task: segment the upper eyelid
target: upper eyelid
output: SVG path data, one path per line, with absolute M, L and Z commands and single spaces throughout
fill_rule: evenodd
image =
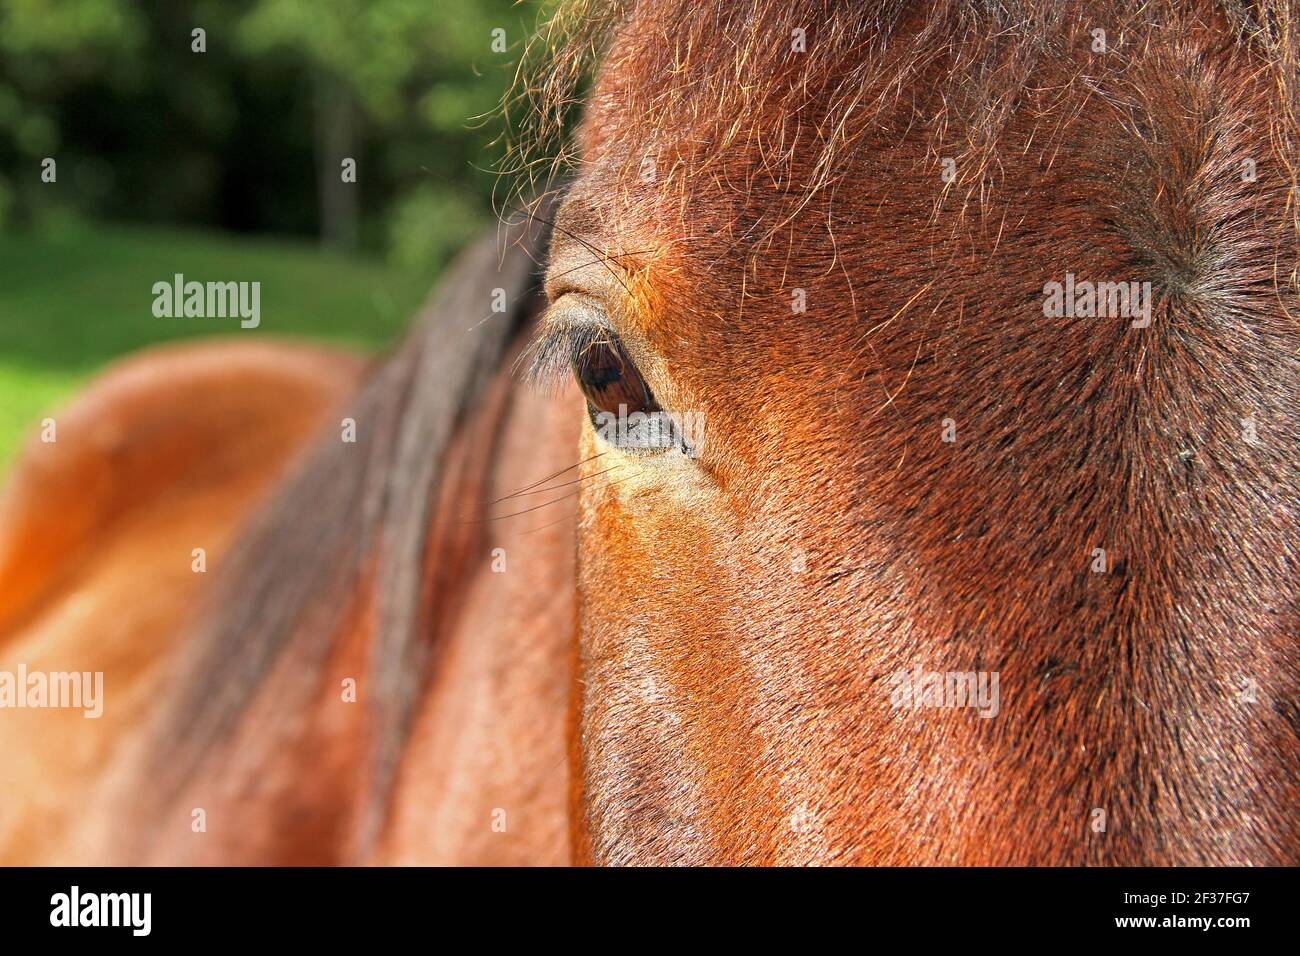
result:
M 612 294 L 616 286 L 627 290 L 625 279 L 615 267 L 617 260 L 602 253 L 589 253 L 585 249 L 578 255 L 563 253 L 550 261 L 543 284 L 548 299 L 553 303 L 568 293 L 578 293 L 590 295 Z
M 565 230 L 553 238 L 543 287 L 549 299 L 553 302 L 568 292 L 578 292 L 610 299 L 617 298 L 621 294 L 631 298 L 633 294 L 632 283 L 642 263 L 642 257 L 655 252 L 654 247 L 613 252 L 595 240 L 587 238 L 574 230 Z
M 617 309 L 626 303 L 620 293 L 627 292 L 626 276 L 616 276 L 617 282 L 591 280 L 592 274 L 599 279 L 603 273 L 580 274 L 597 266 L 608 271 L 608 266 L 586 257 L 579 267 L 554 272 L 554 266 L 560 259 L 553 259 L 544 285 L 551 302 L 543 316 L 538 331 L 518 363 L 525 367 L 525 376 L 533 385 L 545 388 L 559 387 L 571 374 L 570 366 L 572 358 L 584 346 L 606 336 L 619 344 L 630 359 L 642 372 L 654 359 L 654 353 L 632 321 L 616 322 Z

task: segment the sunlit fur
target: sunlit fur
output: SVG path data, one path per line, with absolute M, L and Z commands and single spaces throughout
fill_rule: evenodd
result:
M 1300 857 L 1295 596 L 1297 356 L 1294 190 L 1296 24 L 1284 4 L 1228 12 L 1203 4 L 732 4 L 638 4 L 615 26 L 579 140 L 581 155 L 558 222 L 656 292 L 652 310 L 600 280 L 623 339 L 653 356 L 642 370 L 663 405 L 703 411 L 709 431 L 703 456 L 635 462 L 639 477 L 582 495 L 580 561 L 582 793 L 576 818 L 595 862 L 1126 863 L 1295 862 Z M 1126 319 L 1045 319 L 1042 288 L 1066 274 L 1153 283 L 1154 324 L 1135 330 Z M 887 679 L 902 669 L 1000 672 L 1002 711 L 989 721 L 968 710 L 894 710 Z M 792 28 L 806 27 L 808 54 L 790 52 Z M 1093 27 L 1107 29 L 1108 53 L 1093 53 Z M 792 289 L 806 290 L 807 313 L 791 313 Z M 583 255 L 559 234 L 560 262 Z M 943 182 L 942 159 L 955 159 L 956 181 Z M 1105 549 L 1108 572 L 1093 573 L 1096 548 Z

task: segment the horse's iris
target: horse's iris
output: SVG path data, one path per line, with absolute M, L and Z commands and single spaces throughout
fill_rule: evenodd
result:
M 574 360 L 574 369 L 576 378 L 594 412 L 606 412 L 616 416 L 639 412 L 649 414 L 656 412 L 658 407 L 648 386 L 636 368 L 618 343 L 602 339 L 588 344 Z

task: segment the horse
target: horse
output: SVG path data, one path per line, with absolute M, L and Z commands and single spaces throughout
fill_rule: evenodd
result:
M 0 665 L 104 671 L 103 718 L 49 710 L 0 712 L 9 771 L 0 852 L 10 862 L 818 865 L 1294 865 L 1300 858 L 1295 426 L 1300 407 L 1297 307 L 1300 24 L 1292 3 L 897 0 L 635 0 L 565 6 L 543 37 L 549 72 L 524 84 L 527 113 L 558 118 L 582 95 L 581 123 L 537 200 L 459 258 L 400 349 L 379 362 L 283 343 L 188 346 L 129 359 L 58 415 L 58 441 L 30 444 L 0 505 Z

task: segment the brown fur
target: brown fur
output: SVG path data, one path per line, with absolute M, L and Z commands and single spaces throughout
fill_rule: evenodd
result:
M 131 743 L 165 696 L 167 667 L 186 634 L 182 624 L 192 603 L 229 554 L 229 540 L 291 459 L 355 382 L 362 366 L 353 356 L 283 344 L 224 343 L 157 349 L 119 364 L 64 409 L 54 412 L 57 441 L 47 444 L 33 438 L 19 460 L 0 504 L 0 669 L 104 671 L 104 716 L 86 720 L 79 711 L 0 710 L 0 750 L 5 754 L 6 786 L 0 821 L 0 856 L 6 863 L 103 861 L 107 834 L 121 829 L 125 818 L 105 798 L 99 782 L 123 767 Z M 198 546 L 207 550 L 208 573 L 193 573 L 191 551 Z
M 999 7 L 658 3 L 635 7 L 615 31 L 583 132 L 581 164 L 558 221 L 583 244 L 556 239 L 552 271 L 566 273 L 594 247 L 619 257 L 577 285 L 603 302 L 663 406 L 704 412 L 710 436 L 703 456 L 626 460 L 629 480 L 583 497 L 580 542 L 583 816 L 595 862 L 1115 863 L 1294 863 L 1300 853 L 1297 772 L 1294 423 L 1298 406 L 1293 155 L 1296 32 L 1284 5 L 1272 6 L 1274 34 L 1243 43 L 1226 17 L 1207 5 L 1040 5 L 1022 16 Z M 1137 331 L 1125 319 L 1044 319 L 1042 288 L 1065 274 L 1152 281 L 1157 300 L 1153 327 Z M 1001 672 L 1003 713 L 986 722 L 965 711 L 891 709 L 888 675 L 915 669 Z M 802 63 L 785 39 L 806 24 L 810 56 Z M 1108 27 L 1112 53 L 1090 53 L 1091 26 Z M 939 158 L 955 156 L 960 177 L 944 191 Z M 790 289 L 807 290 L 808 314 L 791 315 Z M 1097 546 L 1114 562 L 1106 575 L 1089 572 Z M 1260 426 L 1258 445 L 1243 440 L 1243 417 Z M 1238 174 L 1249 156 L 1262 172 L 1252 184 Z M 646 155 L 657 158 L 654 183 L 639 176 Z M 957 442 L 941 442 L 943 418 L 955 420 Z M 1240 690 L 1253 679 L 1259 702 L 1243 703 Z

